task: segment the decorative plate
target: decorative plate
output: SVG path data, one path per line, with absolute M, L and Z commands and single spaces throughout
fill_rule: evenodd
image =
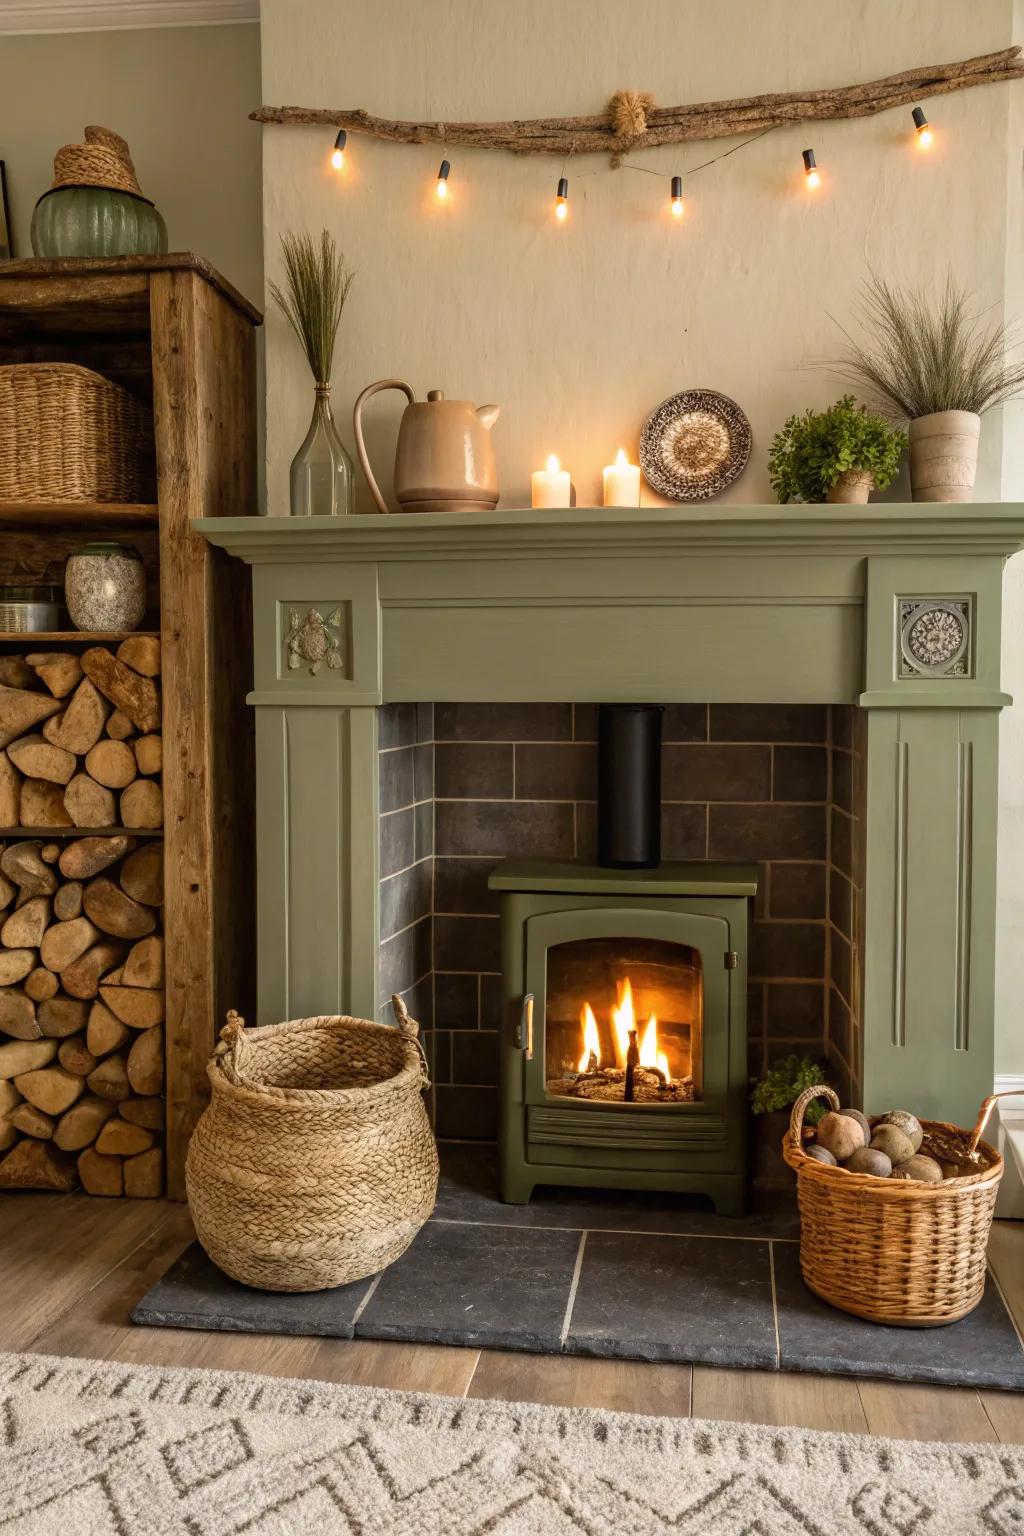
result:
M 740 407 L 730 398 L 711 390 L 698 389 L 681 392 L 663 401 L 645 421 L 640 440 L 640 464 L 651 487 L 664 497 L 679 501 L 694 501 L 716 497 L 742 473 L 749 459 L 752 435 L 749 421 Z

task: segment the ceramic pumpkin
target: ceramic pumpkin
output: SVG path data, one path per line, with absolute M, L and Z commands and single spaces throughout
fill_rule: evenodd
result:
M 94 186 L 59 187 L 44 194 L 37 203 L 32 217 L 30 233 L 33 252 L 38 257 L 53 258 L 76 257 L 108 257 L 163 254 L 167 249 L 167 230 L 162 216 L 152 203 L 131 193 Z
M 167 249 L 167 232 L 163 218 L 153 204 L 142 195 L 126 141 L 110 129 L 93 125 L 85 128 L 84 143 L 63 146 L 55 155 L 53 186 L 37 201 L 31 224 L 31 242 L 35 256 L 47 258 L 106 257 L 162 255 Z

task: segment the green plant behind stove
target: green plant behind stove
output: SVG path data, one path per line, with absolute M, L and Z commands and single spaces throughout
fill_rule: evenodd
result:
M 824 411 L 791 415 L 773 440 L 768 465 L 772 487 L 782 505 L 795 498 L 807 503 L 821 503 L 842 474 L 852 470 L 870 473 L 876 489 L 885 489 L 896 476 L 906 441 L 905 434 L 862 406 L 858 406 L 853 395 L 847 395 Z
M 755 1084 L 751 1097 L 753 1112 L 758 1114 L 789 1108 L 806 1088 L 826 1081 L 822 1065 L 806 1057 L 799 1057 L 794 1054 L 780 1060 Z M 828 1109 L 823 1100 L 809 1104 L 804 1117 L 805 1123 L 815 1126 Z

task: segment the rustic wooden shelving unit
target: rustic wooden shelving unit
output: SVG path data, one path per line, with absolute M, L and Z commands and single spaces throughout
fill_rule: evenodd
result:
M 150 614 L 159 616 L 162 657 L 164 827 L 159 835 L 165 840 L 167 1188 L 171 1197 L 184 1198 L 184 1150 L 206 1096 L 205 1066 L 227 1007 L 250 1013 L 255 990 L 252 723 L 244 701 L 251 674 L 250 599 L 246 572 L 191 529 L 194 518 L 247 514 L 256 510 L 255 336 L 261 315 L 203 260 L 186 253 L 162 257 L 0 263 L 0 362 L 59 361 L 83 364 L 118 382 L 154 409 L 156 500 L 138 504 L 0 502 L 0 580 L 25 582 L 55 575 L 67 554 L 89 537 L 128 536 L 148 568 Z M 66 646 L 123 638 L 71 632 L 0 635 L 3 644 Z M 0 828 L 0 838 L 35 835 L 65 838 L 121 829 Z
M 100 530 L 156 527 L 159 519 L 158 504 L 138 504 L 75 502 L 27 502 L 0 500 L 0 526 L 31 528 L 74 528 L 86 531 L 93 527 Z

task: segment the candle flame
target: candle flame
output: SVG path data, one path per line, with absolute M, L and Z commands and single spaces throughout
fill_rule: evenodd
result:
M 560 469 L 560 462 L 558 456 L 554 454 L 549 454 L 546 466 L 548 473 L 553 474 L 558 473 Z
M 618 468 L 624 468 L 629 467 L 629 463 L 625 449 L 620 448 L 617 453 L 614 465 Z

